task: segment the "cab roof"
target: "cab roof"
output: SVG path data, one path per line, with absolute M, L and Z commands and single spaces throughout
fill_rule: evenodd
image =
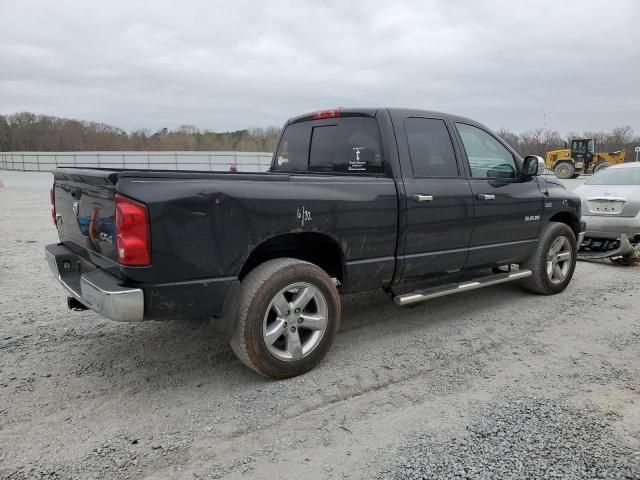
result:
M 320 110 L 303 114 L 291 118 L 286 122 L 289 124 L 306 121 L 315 120 L 357 116 L 374 117 L 382 110 L 388 111 L 391 116 L 395 118 L 399 117 L 420 116 L 424 117 L 447 118 L 455 122 L 460 122 L 479 126 L 486 129 L 486 127 L 478 122 L 468 118 L 452 114 L 428 110 L 407 108 L 389 107 L 366 108 L 364 107 L 335 107 L 333 108 Z

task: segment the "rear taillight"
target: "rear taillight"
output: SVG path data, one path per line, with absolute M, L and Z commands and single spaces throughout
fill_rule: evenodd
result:
M 120 195 L 115 195 L 115 204 L 116 246 L 118 262 L 123 265 L 132 266 L 144 266 L 151 264 L 150 243 L 149 220 L 147 207 L 143 204 L 128 198 Z
M 57 221 L 55 205 L 55 195 L 54 188 L 51 188 L 50 191 L 51 214 L 51 215 L 53 223 L 57 228 Z
M 341 109 L 339 106 L 338 108 L 328 109 L 315 112 L 312 113 L 312 119 L 316 120 L 320 119 L 324 119 L 337 118 L 341 116 Z

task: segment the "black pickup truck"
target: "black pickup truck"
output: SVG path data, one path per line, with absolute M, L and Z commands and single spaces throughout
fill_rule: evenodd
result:
M 544 295 L 562 292 L 572 278 L 580 236 L 584 234 L 580 198 L 540 174 L 542 158 L 532 156 L 522 159 L 512 148 L 483 125 L 465 118 L 430 111 L 382 108 L 325 110 L 290 119 L 284 126 L 268 173 L 230 173 L 82 168 L 57 168 L 51 193 L 52 215 L 61 243 L 46 246 L 46 256 L 52 270 L 67 292 L 70 309 L 90 309 L 110 319 L 124 321 L 212 318 L 239 358 L 247 365 L 267 377 L 282 378 L 301 374 L 316 365 L 330 349 L 340 324 L 340 294 L 382 288 L 400 305 L 516 280 L 527 289 Z

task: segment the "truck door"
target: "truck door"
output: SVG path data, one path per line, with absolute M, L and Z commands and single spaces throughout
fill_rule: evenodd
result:
M 462 269 L 467 257 L 473 222 L 473 198 L 471 188 L 457 160 L 450 130 L 442 118 L 408 117 L 403 120 L 404 126 L 397 140 L 401 155 L 410 158 L 410 171 L 403 167 L 403 178 L 406 195 L 406 224 L 403 279 L 408 279 Z
M 515 158 L 511 151 L 490 133 L 476 126 L 458 122 L 455 125 L 468 162 L 469 181 L 474 197 L 474 224 L 466 267 L 497 264 L 519 263 L 528 257 L 536 243 L 541 223 L 541 217 L 543 206 L 543 195 L 539 188 L 535 177 L 522 177 L 519 172 Z

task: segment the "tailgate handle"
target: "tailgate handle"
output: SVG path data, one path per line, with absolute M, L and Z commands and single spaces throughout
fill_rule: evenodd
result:
M 419 202 L 432 201 L 433 201 L 434 197 L 432 195 L 418 194 L 414 194 L 413 197 L 413 199 Z
M 491 200 L 495 200 L 495 195 L 493 194 L 477 194 L 476 197 L 479 200 L 487 200 L 485 201 Z

